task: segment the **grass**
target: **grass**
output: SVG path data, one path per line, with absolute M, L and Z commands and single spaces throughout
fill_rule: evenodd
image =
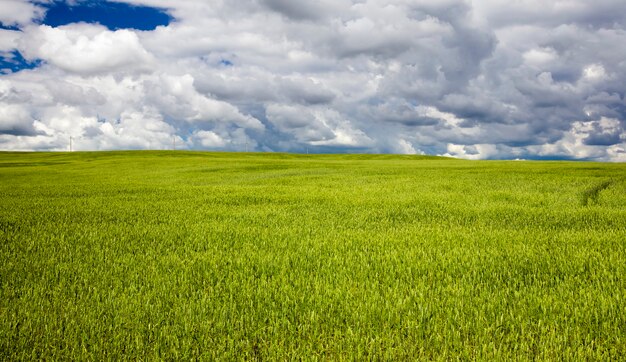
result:
M 255 154 L 145 151 L 86 153 L 0 153 L 0 360 L 90 360 L 123 359 L 365 360 L 464 359 L 617 360 L 626 355 L 626 164 L 558 162 L 482 162 L 418 156 Z

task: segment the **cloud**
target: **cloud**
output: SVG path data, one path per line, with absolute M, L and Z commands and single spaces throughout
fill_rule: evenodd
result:
M 0 133 L 12 135 L 32 135 L 36 132 L 33 127 L 33 120 L 30 113 L 26 107 L 12 104 L 6 104 L 0 103 Z
M 210 149 L 217 149 L 224 148 L 227 143 L 224 139 L 214 132 L 210 131 L 195 131 L 192 137 L 194 144 L 197 144 L 203 148 Z
M 13 50 L 17 47 L 17 41 L 20 36 L 20 31 L 0 29 L 0 52 L 9 52 Z
M 43 8 L 26 0 L 3 0 L 2 5 L 0 8 L 0 22 L 5 26 L 21 26 L 29 24 L 33 21 L 42 18 L 45 12 Z
M 590 146 L 612 146 L 620 143 L 626 141 L 626 132 L 619 121 L 616 119 L 610 119 L 604 117 L 597 121 L 585 122 L 576 124 L 579 130 L 588 134 L 586 138 L 584 138 L 583 143 Z
M 279 0 L 231 1 L 118 0 L 123 3 L 166 9 L 173 20 L 167 25 L 144 31 L 133 29 L 111 30 L 100 25 L 83 22 L 56 27 L 40 24 L 46 9 L 32 2 L 8 0 L 0 12 L 0 20 L 7 29 L 0 29 L 0 56 L 8 61 L 20 55 L 35 68 L 0 75 L 0 149 L 67 149 L 68 136 L 76 137 L 77 149 L 171 148 L 175 138 L 178 148 L 277 151 L 427 153 L 477 159 L 492 158 L 561 158 L 624 161 L 626 145 L 624 130 L 626 126 L 626 49 L 615 45 L 626 43 L 626 6 L 619 0 L 519 1 L 512 3 L 499 0 L 315 0 L 305 4 Z
M 612 0 L 600 0 L 592 2 L 584 0 L 551 1 L 533 0 L 524 0 L 512 2 L 504 0 L 483 0 L 471 2 L 478 14 L 486 18 L 493 27 L 505 27 L 514 25 L 529 24 L 550 27 L 557 27 L 563 24 L 584 24 L 597 28 L 610 27 L 617 23 L 623 24 L 626 17 L 626 4 L 620 1 Z
M 56 28 L 44 25 L 27 27 L 18 47 L 24 56 L 33 59 L 41 59 L 67 72 L 87 75 L 146 70 L 151 68 L 153 58 L 142 46 L 137 35 L 133 31 L 125 30 L 110 31 L 101 26 L 84 24 L 74 24 Z
M 289 19 L 297 21 L 302 20 L 318 20 L 346 8 L 349 3 L 347 1 L 339 0 L 317 0 L 305 2 L 295 2 L 288 0 L 261 0 L 261 4 L 274 11 L 283 15 Z
M 201 127 L 205 124 L 230 122 L 240 127 L 257 130 L 264 130 L 264 125 L 252 116 L 243 114 L 232 104 L 214 99 L 200 94 L 194 86 L 194 78 L 187 73 L 181 76 L 161 75 L 157 79 L 147 81 L 145 85 L 147 99 L 165 114 L 171 118 L 197 124 Z
M 296 105 L 290 105 L 270 104 L 266 110 L 268 120 L 279 132 L 290 135 L 295 141 L 302 144 L 327 147 L 358 148 L 371 146 L 373 141 L 362 131 L 354 127 L 352 123 L 347 119 L 343 118 L 341 114 L 328 108 Z
M 59 80 L 55 81 L 47 80 L 45 84 L 46 89 L 55 101 L 62 104 L 78 106 L 91 106 L 98 105 L 102 106 L 106 104 L 106 99 L 97 89 L 92 86 L 83 87 L 64 80 Z

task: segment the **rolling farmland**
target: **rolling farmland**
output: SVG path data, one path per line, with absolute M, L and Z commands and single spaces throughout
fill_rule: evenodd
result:
M 35 153 L 0 153 L 0 360 L 207 359 L 333 360 L 394 359 L 589 359 L 614 360 L 626 355 L 626 165 L 579 162 L 468 161 L 424 156 L 370 155 L 314 155 L 145 151 L 119 152 Z

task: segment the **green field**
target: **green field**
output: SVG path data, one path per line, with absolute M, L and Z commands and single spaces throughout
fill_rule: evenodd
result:
M 0 153 L 0 360 L 216 359 L 271 360 L 371 360 L 464 359 L 614 360 L 626 357 L 626 163 L 466 161 L 434 157 L 363 155 L 312 155 L 137 151 L 80 153 Z

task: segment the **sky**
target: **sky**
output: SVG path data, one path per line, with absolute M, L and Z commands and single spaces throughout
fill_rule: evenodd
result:
M 75 150 L 171 149 L 175 141 L 176 149 L 273 152 L 430 154 L 472 159 L 571 159 L 625 162 L 626 153 L 626 2 L 622 0 L 233 0 L 127 0 L 105 1 L 0 0 L 0 150 L 68 151 L 70 136 Z

